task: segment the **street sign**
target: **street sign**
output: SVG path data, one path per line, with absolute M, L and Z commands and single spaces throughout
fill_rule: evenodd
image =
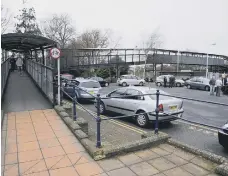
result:
M 57 48 L 52 48 L 50 51 L 50 56 L 54 59 L 59 59 L 61 55 L 61 51 Z
M 58 105 L 62 104 L 61 103 L 61 95 L 60 95 L 61 93 L 60 88 L 61 90 L 60 85 L 60 61 L 61 51 L 57 48 L 52 48 L 50 51 L 50 55 L 52 58 L 57 60 L 57 64 L 58 76 Z

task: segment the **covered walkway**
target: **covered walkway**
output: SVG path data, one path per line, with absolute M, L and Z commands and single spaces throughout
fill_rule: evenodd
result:
M 45 50 L 50 48 L 56 45 L 55 42 L 45 37 L 28 34 L 18 33 L 9 33 L 1 36 L 2 52 L 1 76 L 2 80 L 2 89 L 1 93 L 2 99 L 2 109 L 4 113 L 15 112 L 27 111 L 34 110 L 49 109 L 53 107 L 53 68 L 45 66 Z M 24 59 L 25 69 L 21 76 L 17 70 L 15 70 L 12 72 L 9 70 L 11 69 L 10 60 L 13 55 L 9 56 L 10 51 L 12 55 L 13 54 L 24 54 Z
M 5 113 L 12 112 L 27 111 L 31 110 L 48 109 L 52 108 L 52 107 L 51 103 L 47 100 L 35 85 L 32 81 L 28 74 L 24 73 L 21 75 L 16 71 L 11 73 L 10 74 L 8 80 L 8 85 L 5 92 L 3 104 L 3 109 Z

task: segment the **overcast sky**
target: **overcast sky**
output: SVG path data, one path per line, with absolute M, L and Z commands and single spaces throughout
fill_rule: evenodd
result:
M 78 33 L 91 28 L 108 29 L 112 29 L 114 42 L 120 39 L 120 47 L 128 48 L 137 46 L 140 47 L 147 36 L 155 30 L 162 36 L 163 44 L 162 48 L 169 49 L 187 49 L 200 52 L 207 52 L 228 55 L 228 0 L 60 0 L 28 0 L 27 6 L 33 6 L 36 11 L 37 20 L 41 21 L 46 19 L 55 13 L 68 13 L 72 19 L 72 23 L 76 28 Z M 18 15 L 19 9 L 23 7 L 22 0 L 2 0 L 2 5 L 9 9 L 14 16 Z M 217 44 L 215 46 L 211 46 L 212 42 Z

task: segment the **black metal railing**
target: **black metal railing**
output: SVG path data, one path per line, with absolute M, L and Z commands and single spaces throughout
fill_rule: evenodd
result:
M 136 116 L 142 114 L 146 114 L 155 113 L 156 120 L 155 121 L 155 134 L 158 134 L 159 128 L 158 126 L 159 122 L 159 115 L 160 111 L 159 106 L 159 98 L 160 96 L 164 96 L 182 99 L 193 101 L 195 101 L 205 103 L 222 106 L 227 106 L 228 108 L 228 104 L 215 102 L 208 101 L 196 99 L 188 98 L 186 97 L 174 96 L 167 94 L 160 93 L 159 89 L 153 94 L 130 95 L 106 97 L 101 97 L 99 93 L 95 96 L 75 85 L 72 85 L 74 93 L 74 97 L 71 97 L 64 89 L 64 87 L 61 88 L 61 91 L 66 95 L 73 100 L 73 120 L 77 120 L 76 107 L 76 105 L 80 106 L 80 107 L 93 117 L 94 120 L 96 120 L 97 126 L 97 137 L 96 146 L 99 148 L 101 145 L 101 140 L 100 123 L 104 120 L 118 119 L 131 117 Z M 149 95 L 156 95 L 156 106 L 151 108 L 155 111 L 136 114 L 126 115 L 113 117 L 109 117 L 101 118 L 100 113 L 100 104 L 102 100 L 102 99 L 119 98 L 123 98 L 138 97 L 147 96 Z M 96 108 L 97 110 L 96 115 L 92 113 L 77 101 L 76 88 L 79 90 L 84 92 L 88 94 L 96 100 Z M 178 119 L 192 123 L 212 128 L 216 129 L 220 129 L 222 128 L 216 126 L 205 124 L 204 124 L 186 119 L 183 118 L 176 115 L 168 114 L 164 112 L 162 112 L 163 114 L 168 115 L 176 119 Z

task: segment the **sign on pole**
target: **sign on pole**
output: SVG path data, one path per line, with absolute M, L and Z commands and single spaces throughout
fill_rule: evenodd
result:
M 61 51 L 57 48 L 52 48 L 50 51 L 50 55 L 53 59 L 57 59 L 57 63 L 58 77 L 58 104 L 59 106 L 61 102 L 61 98 L 60 89 L 61 89 L 60 86 L 60 61 Z

